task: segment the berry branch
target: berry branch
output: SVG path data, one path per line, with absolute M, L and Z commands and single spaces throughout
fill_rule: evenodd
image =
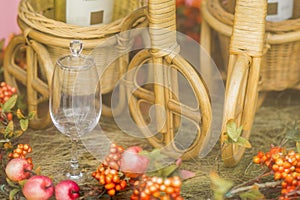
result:
M 255 189 L 268 188 L 273 188 L 279 186 L 280 186 L 281 182 L 279 181 L 275 181 L 271 182 L 259 183 L 254 183 L 254 184 L 249 186 L 239 187 L 235 189 L 233 189 L 226 193 L 225 197 L 227 198 L 231 198 L 235 196 L 237 196 L 237 194 Z
M 292 127 L 286 129 L 286 136 L 281 142 L 280 146 L 274 146 L 273 144 L 268 152 L 258 151 L 256 155 L 253 158 L 253 163 L 259 165 L 266 170 L 264 173 L 253 179 L 236 186 L 232 187 L 233 183 L 230 181 L 224 180 L 214 173 L 210 176 L 216 199 L 232 198 L 237 197 L 244 199 L 265 199 L 264 195 L 260 191 L 261 189 L 270 188 L 280 189 L 280 193 L 278 199 L 283 200 L 299 199 L 300 195 L 300 151 L 299 146 L 300 138 L 299 121 L 293 124 Z M 235 143 L 239 141 L 241 129 L 236 127 L 235 125 L 230 122 L 227 125 L 228 130 L 227 133 L 230 140 Z M 289 140 L 295 143 L 295 147 L 287 149 L 285 146 Z M 270 177 L 275 181 L 261 182 L 264 177 Z
M 158 199 L 182 200 L 183 199 L 180 195 L 182 181 L 181 178 L 173 173 L 178 169 L 180 161 L 176 162 L 179 164 L 169 165 L 164 167 L 159 163 L 167 157 L 163 155 L 156 149 L 151 152 L 143 151 L 141 147 L 135 146 L 130 147 L 126 150 L 122 147 L 115 144 L 112 144 L 110 148 L 109 154 L 105 157 L 103 162 L 99 165 L 96 171 L 91 174 L 104 188 L 102 195 L 106 194 L 112 197 L 116 195 L 119 192 L 128 188 L 132 188 L 131 200 Z M 153 170 L 149 173 L 147 173 L 147 169 L 153 169 L 154 164 L 159 169 Z

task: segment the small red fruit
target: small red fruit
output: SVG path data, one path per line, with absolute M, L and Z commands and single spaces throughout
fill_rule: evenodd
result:
M 47 200 L 52 197 L 54 192 L 54 188 L 52 180 L 49 177 L 40 175 L 37 175 L 33 176 L 29 179 L 26 182 L 22 190 L 23 193 L 27 200 Z
M 74 200 L 79 198 L 80 197 L 79 190 L 80 192 L 80 188 L 77 183 L 71 180 L 63 180 L 55 186 L 55 194 L 56 200 Z
M 8 178 L 13 181 L 20 181 L 29 178 L 31 174 L 32 166 L 26 159 L 20 158 L 15 158 L 11 160 L 10 160 L 6 166 L 5 171 Z

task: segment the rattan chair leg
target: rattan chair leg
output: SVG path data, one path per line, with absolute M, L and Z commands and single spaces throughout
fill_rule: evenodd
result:
M 30 45 L 27 48 L 26 55 L 27 65 L 27 81 L 26 85 L 27 97 L 27 104 L 29 112 L 35 112 L 35 116 L 30 122 L 31 128 L 37 129 L 41 129 L 45 128 L 51 124 L 51 122 L 48 105 L 49 93 L 49 86 L 51 83 L 51 78 L 53 70 L 53 65 L 50 58 L 49 54 L 44 46 L 35 41 L 30 41 Z
M 52 71 L 52 63 L 50 59 L 46 49 L 42 45 L 35 42 L 31 42 L 30 44 L 26 44 L 24 36 L 20 35 L 21 36 L 14 37 L 7 47 L 5 56 L 4 61 L 4 77 L 6 82 L 12 86 L 17 88 L 19 95 L 21 91 L 23 96 L 24 93 L 26 97 L 26 103 L 28 112 L 34 112 L 35 114 L 34 118 L 30 122 L 30 127 L 36 129 L 40 128 L 44 128 L 50 125 L 51 121 L 50 116 L 48 110 L 48 98 L 49 94 L 48 89 L 48 83 L 50 83 Z M 26 70 L 22 68 L 15 63 L 15 59 L 20 48 L 26 48 L 26 56 L 27 66 Z
M 6 48 L 3 67 L 4 71 L 4 78 L 7 83 L 12 86 L 16 88 L 18 92 L 20 92 L 20 88 L 18 82 L 23 85 L 27 84 L 26 83 L 26 71 L 19 66 L 15 62 L 16 55 L 18 51 L 22 48 L 26 48 L 25 40 L 23 36 L 19 34 L 19 36 L 14 37 L 10 42 Z
M 221 139 L 221 144 L 222 158 L 225 165 L 231 167 L 237 165 L 241 159 L 246 148 L 235 143 L 229 142 L 227 131 L 227 123 L 232 119 L 238 127 L 243 126 L 242 137 L 247 139 L 250 137 L 251 129 L 254 120 L 255 112 L 257 107 L 258 89 L 262 57 L 264 52 L 265 30 L 266 2 L 260 1 L 250 3 L 244 0 L 237 0 L 236 10 L 233 31 L 231 38 L 230 49 L 230 53 L 227 76 L 224 112 Z M 249 16 L 249 13 L 258 12 L 257 16 Z
M 232 71 L 229 75 L 226 84 L 226 89 L 223 120 L 221 140 L 221 151 L 222 159 L 225 165 L 231 167 L 236 165 L 241 159 L 244 153 L 245 148 L 228 142 L 230 137 L 226 134 L 227 128 L 227 122 L 231 120 L 235 120 L 234 121 L 238 127 L 244 125 L 245 121 L 243 114 L 245 109 L 251 109 L 246 107 L 245 108 L 245 103 L 247 87 L 248 75 L 250 66 L 249 65 L 249 57 L 245 56 L 239 56 L 234 64 Z M 250 130 L 243 130 L 242 137 L 249 138 L 250 134 Z M 251 112 L 255 112 L 255 108 L 254 111 Z

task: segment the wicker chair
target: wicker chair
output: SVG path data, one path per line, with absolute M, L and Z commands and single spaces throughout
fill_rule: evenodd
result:
M 235 166 L 239 162 L 243 155 L 245 149 L 233 144 L 227 144 L 226 125 L 229 120 L 234 120 L 238 126 L 243 126 L 243 130 L 242 137 L 250 138 L 251 129 L 255 115 L 256 108 L 260 105 L 263 100 L 259 95 L 264 94 L 269 91 L 281 91 L 287 89 L 299 89 L 300 83 L 300 69 L 297 63 L 300 57 L 299 45 L 300 43 L 300 19 L 296 18 L 278 22 L 270 22 L 265 20 L 267 9 L 266 1 L 256 0 L 257 1 L 236 0 L 235 13 L 231 13 L 223 8 L 219 0 L 205 1 L 201 9 L 203 16 L 201 39 L 206 49 L 211 50 L 211 43 L 212 31 L 217 34 L 221 51 L 221 56 L 226 66 L 226 89 L 224 113 L 221 141 L 222 149 L 222 155 L 225 165 L 230 166 Z M 295 6 L 298 6 L 297 1 L 295 1 Z
M 42 5 L 41 10 L 32 8 L 31 0 L 22 0 L 20 5 L 18 22 L 24 34 L 17 37 L 10 43 L 5 60 L 5 78 L 9 84 L 16 85 L 20 91 L 19 83 L 26 88 L 28 110 L 38 112 L 36 119 L 31 122 L 32 128 L 42 128 L 50 123 L 48 110 L 42 110 L 40 105 L 48 102 L 48 87 L 53 68 L 53 64 L 58 56 L 68 51 L 69 40 L 75 37 L 83 40 L 85 50 L 93 49 L 107 37 L 132 28 L 149 26 L 149 33 L 151 40 L 151 49 L 141 49 L 130 61 L 128 55 L 123 56 L 104 74 L 102 82 L 102 93 L 110 92 L 115 86 L 116 81 L 121 80 L 119 99 L 120 111 L 127 96 L 130 113 L 139 129 L 154 147 L 158 148 L 173 157 L 186 159 L 197 156 L 208 146 L 212 146 L 209 142 L 212 119 L 211 99 L 205 83 L 197 71 L 179 53 L 179 45 L 177 44 L 175 0 L 148 0 L 148 7 L 143 7 L 131 13 L 126 17 L 116 21 L 106 26 L 98 27 L 78 27 L 51 20 L 35 11 L 50 10 Z M 183 148 L 175 140 L 180 124 L 181 116 L 190 121 L 196 126 L 196 133 L 189 145 Z M 179 89 L 176 83 L 178 74 L 184 77 L 192 90 L 197 101 L 196 109 L 179 101 L 178 95 Z M 128 71 L 137 70 L 146 63 L 153 65 L 154 83 L 151 87 L 140 87 L 137 83 L 138 73 L 133 73 L 122 76 Z M 165 113 L 161 114 L 160 110 L 155 110 L 157 132 L 152 133 L 141 107 L 143 103 L 163 108 Z M 22 45 L 26 47 L 28 67 L 26 71 L 17 66 L 14 61 L 16 50 Z M 112 42 L 109 46 L 105 46 L 106 52 L 110 49 L 120 49 L 129 43 L 123 43 L 121 48 L 118 41 L 129 41 L 123 38 Z M 108 115 L 113 115 L 108 107 L 104 112 Z M 171 86 L 171 89 L 159 84 L 164 83 Z M 160 66 L 171 66 L 167 69 Z

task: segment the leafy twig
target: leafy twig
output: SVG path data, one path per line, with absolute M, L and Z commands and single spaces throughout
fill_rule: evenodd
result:
M 227 197 L 225 198 L 230 198 L 235 196 L 240 193 L 251 190 L 254 188 L 260 189 L 261 188 L 273 188 L 280 185 L 282 183 L 279 181 L 274 181 L 272 182 L 258 183 L 254 183 L 253 185 L 241 187 L 234 189 L 230 190 L 225 196 Z
M 244 185 L 254 184 L 259 180 L 262 178 L 266 177 L 274 173 L 271 171 L 264 173 L 260 175 L 259 176 L 249 180 L 249 181 L 242 183 L 238 185 L 231 189 L 234 189 L 232 190 L 239 188 L 246 186 Z

